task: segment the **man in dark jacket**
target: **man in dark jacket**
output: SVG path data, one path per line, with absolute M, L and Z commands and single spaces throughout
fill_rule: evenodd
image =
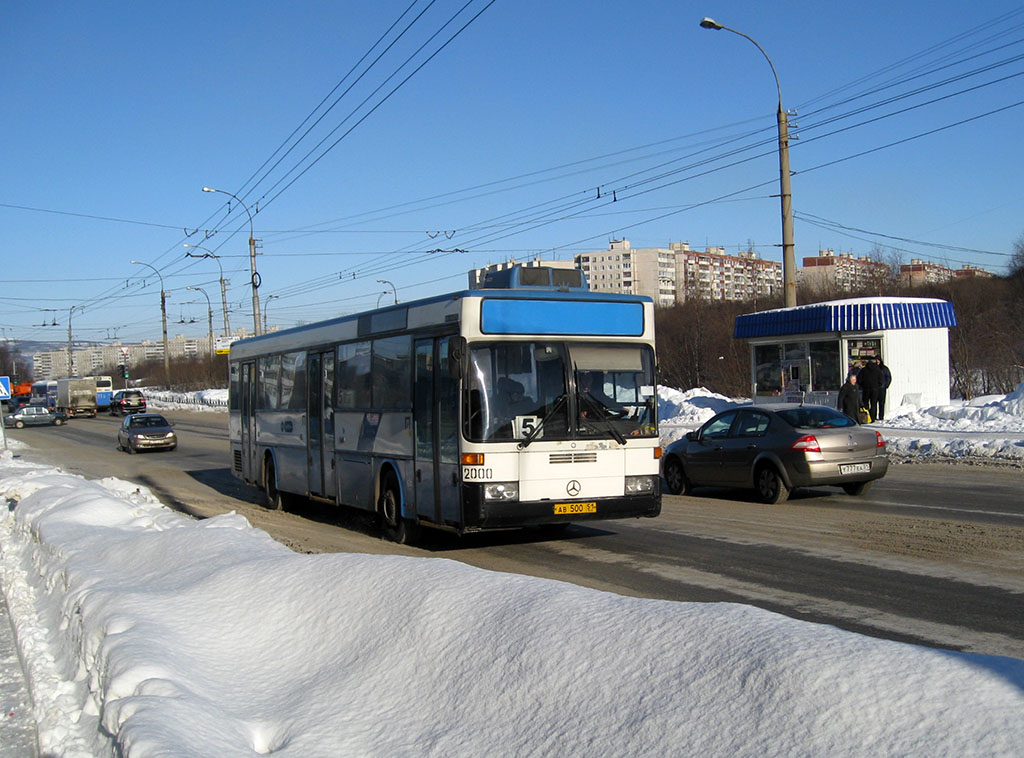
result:
M 858 373 L 857 380 L 861 390 L 863 402 L 872 420 L 878 419 L 878 402 L 881 390 L 883 376 L 881 370 L 873 358 L 869 358 Z
M 856 385 L 858 380 L 856 372 L 851 371 L 848 375 L 847 380 L 841 388 L 838 395 L 837 404 L 837 409 L 853 419 L 858 421 L 858 413 L 861 405 L 860 390 Z
M 878 411 L 878 420 L 884 419 L 886 398 L 887 392 L 892 380 L 891 372 L 888 366 L 886 366 L 880 357 L 877 362 L 881 372 L 881 387 L 879 392 Z

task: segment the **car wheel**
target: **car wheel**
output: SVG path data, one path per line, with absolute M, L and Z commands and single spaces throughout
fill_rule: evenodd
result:
M 774 466 L 765 463 L 755 473 L 755 482 L 758 499 L 762 502 L 768 504 L 777 504 L 783 502 L 789 497 L 790 491 Z
M 865 482 L 861 482 L 841 485 L 846 494 L 853 496 L 859 496 L 868 492 L 874 482 L 869 481 Z
M 54 419 L 54 425 L 59 426 L 63 424 L 64 420 L 59 418 L 55 418 L 57 419 Z
M 401 501 L 398 483 L 393 473 L 388 473 L 384 479 L 378 503 L 378 508 L 384 534 L 390 540 L 398 544 L 409 544 L 414 541 L 418 533 L 418 525 L 401 516 Z
M 674 495 L 684 495 L 689 494 L 691 487 L 683 469 L 681 462 L 678 457 L 672 455 L 667 458 L 664 465 L 664 474 L 667 486 L 668 492 Z
M 19 429 L 24 428 L 25 425 L 23 421 L 19 420 L 16 420 L 14 426 Z
M 129 439 L 128 446 L 128 453 L 133 455 L 139 452 L 134 442 Z

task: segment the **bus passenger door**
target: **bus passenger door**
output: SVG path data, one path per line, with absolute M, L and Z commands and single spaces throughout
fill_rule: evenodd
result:
M 308 489 L 311 494 L 334 498 L 336 486 L 333 470 L 334 430 L 333 411 L 334 358 L 333 352 L 311 353 L 308 360 L 307 391 Z
M 240 395 L 240 429 L 241 469 L 244 480 L 258 483 L 258 468 L 255 449 L 255 416 L 254 412 L 256 389 L 256 380 L 255 364 L 251 362 L 242 363 L 241 370 Z
M 461 525 L 462 520 L 459 477 L 458 430 L 458 403 L 457 384 L 449 372 L 449 337 L 416 340 L 415 347 L 414 424 L 415 428 L 415 486 L 417 514 L 439 524 Z
M 416 512 L 421 517 L 437 523 L 442 523 L 440 509 L 435 490 L 435 378 L 434 339 L 415 340 L 414 351 L 415 356 L 414 397 L 414 481 Z

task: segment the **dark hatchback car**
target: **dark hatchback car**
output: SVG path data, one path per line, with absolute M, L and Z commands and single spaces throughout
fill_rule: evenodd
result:
M 68 414 L 58 411 L 52 410 L 42 406 L 24 405 L 12 413 L 4 415 L 4 425 L 19 428 L 35 425 L 63 425 L 68 419 Z
M 662 469 L 668 493 L 689 494 L 696 485 L 754 489 L 758 500 L 767 503 L 784 502 L 795 487 L 839 486 L 849 495 L 860 495 L 867 491 L 873 481 L 885 476 L 889 464 L 886 444 L 881 434 L 858 423 L 839 411 L 823 406 L 787 404 L 768 404 L 731 409 L 718 414 L 696 431 L 668 446 L 663 457 Z
M 147 408 L 146 399 L 140 390 L 121 390 L 114 393 L 111 400 L 109 411 L 111 415 L 124 415 L 130 413 L 144 413 Z
M 177 439 L 171 423 L 160 414 L 146 413 L 129 414 L 121 423 L 119 428 L 117 445 L 120 450 L 135 453 L 145 450 L 175 450 L 177 443 Z

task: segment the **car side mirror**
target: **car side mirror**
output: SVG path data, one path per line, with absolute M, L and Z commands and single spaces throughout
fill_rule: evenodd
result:
M 692 431 L 685 434 L 686 439 L 690 441 L 698 441 L 699 437 L 699 431 Z

